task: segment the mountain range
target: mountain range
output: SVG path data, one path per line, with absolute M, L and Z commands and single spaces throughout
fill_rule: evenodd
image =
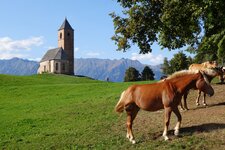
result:
M 86 58 L 76 58 L 75 61 L 75 75 L 79 75 L 91 77 L 91 78 L 99 80 L 104 80 L 109 79 L 109 81 L 116 82 L 122 82 L 124 78 L 125 72 L 129 67 L 133 67 L 135 68 L 141 73 L 145 66 L 148 66 L 143 64 L 136 60 L 124 59 L 116 59 L 112 60 L 108 59 Z M 29 75 L 36 74 L 39 66 L 39 62 L 35 61 L 33 61 L 17 58 L 11 58 L 13 59 L 4 60 L 0 60 L 0 74 L 22 75 Z M 159 79 L 162 75 L 162 73 L 160 69 L 162 67 L 159 65 L 157 66 L 149 66 L 153 71 L 155 75 L 155 79 Z

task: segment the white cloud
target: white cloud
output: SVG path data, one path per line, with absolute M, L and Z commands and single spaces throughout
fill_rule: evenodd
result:
M 155 56 L 151 53 L 146 54 L 142 54 L 132 53 L 132 55 L 131 59 L 133 60 L 137 60 L 143 63 L 145 63 L 151 65 L 155 65 L 162 64 L 163 62 L 164 57 L 161 55 L 157 55 Z
M 32 37 L 27 39 L 19 40 L 14 40 L 9 37 L 1 37 L 0 40 L 0 51 L 11 51 L 26 50 L 30 50 L 31 48 L 31 47 L 35 46 L 39 46 L 43 44 L 43 37 L 41 36 L 37 37 Z
M 36 46 L 37 47 L 42 45 L 43 43 L 43 37 L 41 36 L 37 37 L 33 37 L 26 39 L 19 40 L 15 40 L 9 37 L 0 37 L 0 59 L 10 59 L 14 57 L 22 58 L 26 58 L 29 57 L 28 51 L 32 49 Z
M 33 61 L 37 61 L 38 62 L 42 59 L 40 58 L 28 58 L 28 60 Z
M 86 55 L 89 57 L 95 57 L 100 56 L 100 53 L 96 52 L 88 52 Z

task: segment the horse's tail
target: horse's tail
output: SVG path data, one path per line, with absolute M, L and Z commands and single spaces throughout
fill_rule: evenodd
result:
M 124 105 L 125 97 L 124 99 L 125 95 L 125 92 L 127 91 L 123 91 L 120 97 L 120 99 L 115 107 L 115 111 L 119 113 L 122 113 L 124 110 Z

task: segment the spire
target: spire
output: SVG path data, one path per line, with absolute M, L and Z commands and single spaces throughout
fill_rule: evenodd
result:
M 59 30 L 66 29 L 73 30 L 73 29 L 67 20 L 67 19 L 66 17 L 63 23 L 59 29 Z

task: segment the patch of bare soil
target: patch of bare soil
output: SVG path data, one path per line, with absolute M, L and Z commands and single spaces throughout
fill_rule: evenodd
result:
M 183 118 L 182 125 L 181 133 L 185 134 L 197 135 L 201 133 L 202 134 L 212 140 L 219 140 L 223 142 L 225 145 L 225 85 L 215 84 L 211 85 L 213 86 L 215 92 L 214 96 L 210 97 L 206 97 L 206 101 L 208 105 L 209 106 L 202 106 L 202 102 L 201 105 L 196 107 L 195 100 L 197 96 L 197 91 L 191 91 L 188 97 L 188 98 L 187 102 L 190 109 L 190 110 L 181 112 Z M 201 101 L 203 98 L 203 96 L 201 96 Z
M 214 125 L 218 124 L 218 128 L 222 126 L 225 130 L 225 87 L 224 83 L 223 85 L 214 84 L 212 85 L 213 87 L 215 92 L 214 96 L 210 97 L 206 97 L 206 101 L 208 105 L 206 107 L 202 105 L 201 101 L 200 102 L 201 105 L 196 107 L 195 100 L 197 96 L 197 91 L 191 91 L 188 97 L 187 102 L 190 110 L 181 112 L 184 119 L 183 120 L 183 124 L 186 126 L 201 124 L 205 124 L 206 131 L 211 129 L 213 123 Z M 212 124 L 209 126 L 207 128 L 207 124 Z M 200 100 L 203 99 L 203 96 L 202 96 Z

